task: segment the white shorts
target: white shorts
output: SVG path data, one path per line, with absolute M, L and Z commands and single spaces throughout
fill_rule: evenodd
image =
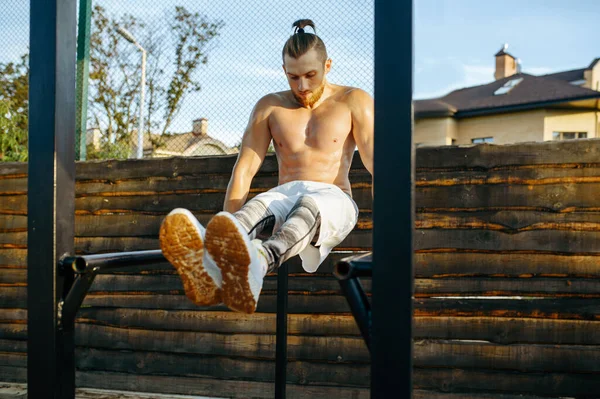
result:
M 335 185 L 325 183 L 308 181 L 293 181 L 276 187 L 268 191 L 255 196 L 252 201 L 257 200 L 264 204 L 275 215 L 274 232 L 285 222 L 288 215 L 301 196 L 308 196 L 316 202 L 319 210 L 321 219 L 319 235 L 314 246 L 310 244 L 300 252 L 303 269 L 310 273 L 315 272 L 331 251 L 336 246 L 352 231 L 358 220 L 358 207 L 351 197 Z

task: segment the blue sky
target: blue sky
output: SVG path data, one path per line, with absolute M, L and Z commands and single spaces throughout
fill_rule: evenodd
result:
M 217 43 L 209 55 L 209 62 L 197 72 L 203 90 L 188 97 L 174 125 L 174 131 L 190 131 L 192 119 L 203 117 L 209 118 L 209 134 L 233 145 L 239 140 L 253 106 L 260 97 L 272 91 L 287 90 L 287 84 L 281 68 L 280 52 L 283 43 L 291 33 L 291 23 L 297 18 L 312 18 L 316 23 L 318 32 L 327 45 L 334 65 L 328 79 L 334 83 L 361 87 L 373 95 L 373 36 L 374 18 L 372 1 L 362 0 L 228 0 L 93 0 L 115 14 L 129 12 L 147 21 L 161 21 L 164 10 L 182 4 L 192 11 L 198 11 L 210 17 L 224 20 L 225 26 Z M 600 57 L 600 48 L 595 39 L 600 13 L 600 0 L 504 0 L 500 2 L 477 0 L 415 0 L 414 98 L 436 97 L 458 88 L 487 83 L 493 80 L 494 55 L 505 43 L 509 43 L 509 52 L 522 60 L 524 72 L 538 74 L 585 67 L 596 57 Z M 28 0 L 3 0 L 0 4 L 0 62 L 15 59 L 26 50 L 28 30 Z

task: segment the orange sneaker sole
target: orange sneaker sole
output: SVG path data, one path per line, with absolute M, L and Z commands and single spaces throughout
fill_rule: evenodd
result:
M 218 304 L 222 302 L 222 291 L 203 267 L 204 244 L 202 238 L 193 222 L 184 213 L 175 213 L 167 216 L 160 227 L 160 244 L 163 255 L 174 267 L 180 276 L 187 297 L 199 306 L 209 306 Z
M 252 293 L 248 279 L 248 275 L 251 258 L 246 245 L 247 239 L 230 218 L 224 215 L 215 215 L 208 224 L 206 230 L 205 242 L 206 248 L 222 272 L 223 277 L 222 294 L 223 301 L 231 310 L 251 314 L 255 312 L 257 304 Z

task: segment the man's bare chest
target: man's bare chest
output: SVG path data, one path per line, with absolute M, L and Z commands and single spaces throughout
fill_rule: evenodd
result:
M 334 105 L 311 110 L 303 109 L 279 109 L 271 114 L 269 120 L 269 127 L 276 146 L 291 149 L 300 146 L 309 146 L 322 149 L 341 146 L 352 132 L 352 118 L 349 109 L 342 105 Z

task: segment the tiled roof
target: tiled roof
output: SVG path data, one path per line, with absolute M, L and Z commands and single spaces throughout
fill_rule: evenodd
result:
M 494 113 L 518 106 L 530 108 L 542 107 L 552 103 L 556 103 L 595 98 L 600 98 L 600 92 L 570 84 L 565 79 L 549 76 L 536 76 L 520 73 L 483 85 L 456 90 L 442 97 L 415 101 L 415 118 L 442 116 L 466 117 L 478 113 Z M 495 96 L 494 92 L 509 81 L 522 77 L 522 81 L 505 94 Z

